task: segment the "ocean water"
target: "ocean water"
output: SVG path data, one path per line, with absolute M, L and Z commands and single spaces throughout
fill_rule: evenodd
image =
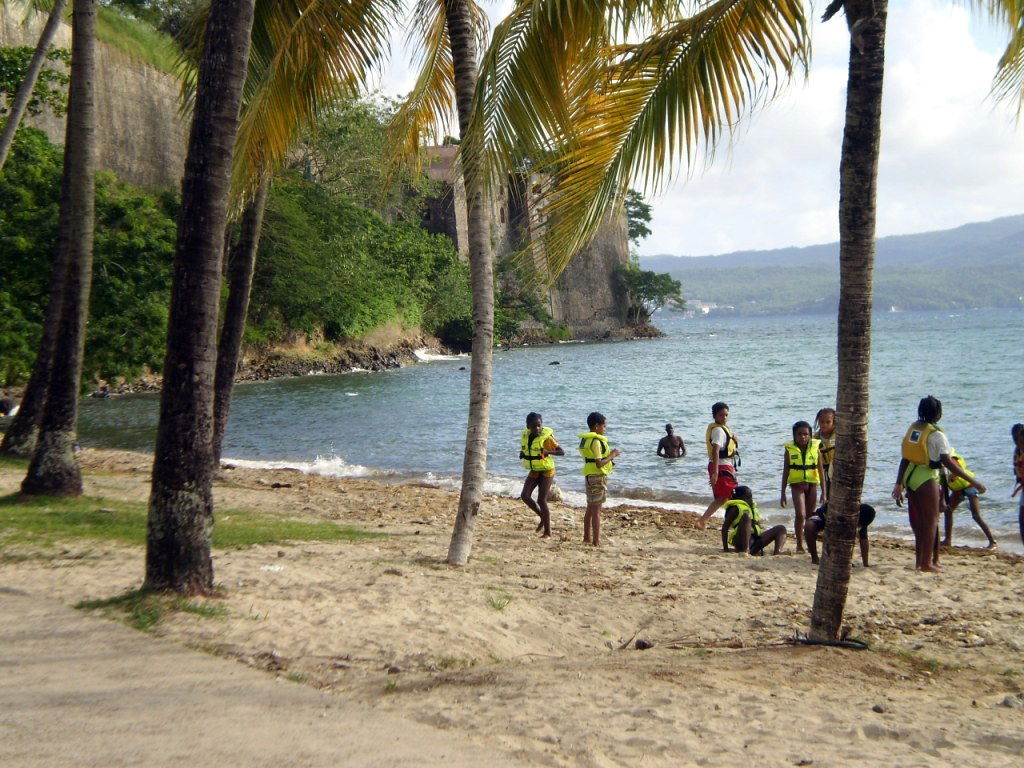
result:
M 629 342 L 568 343 L 495 352 L 488 489 L 517 496 L 524 472 L 518 460 L 519 436 L 527 412 L 540 411 L 568 454 L 558 461 L 558 481 L 570 503 L 584 503 L 576 434 L 586 430 L 586 414 L 595 409 L 607 415 L 610 443 L 622 451 L 610 484 L 611 497 L 675 508 L 702 509 L 709 499 L 704 434 L 713 401 L 723 400 L 730 405 L 730 425 L 741 439 L 742 465 L 738 474 L 770 519 L 793 522 L 791 508 L 778 508 L 783 446 L 794 420 L 812 420 L 819 407 L 834 405 L 836 385 L 835 319 L 827 316 L 687 319 L 671 313 L 657 316 L 664 338 Z M 946 435 L 989 490 L 981 499 L 982 513 L 1005 550 L 1021 551 L 1013 490 L 1011 424 L 1024 420 L 1024 310 L 878 314 L 874 319 L 869 457 L 864 499 L 878 508 L 875 531 L 909 537 L 906 514 L 889 497 L 899 458 L 899 444 L 922 396 L 932 393 L 943 401 Z M 242 384 L 236 388 L 223 455 L 259 465 L 291 466 L 325 474 L 423 479 L 456 488 L 461 467 L 467 408 L 469 358 L 424 355 L 422 362 L 394 371 L 321 376 Z M 145 394 L 83 403 L 80 436 L 85 445 L 152 450 L 158 396 Z M 689 447 L 686 458 L 665 461 L 654 454 L 665 423 L 670 421 Z M 985 541 L 963 504 L 955 519 L 954 543 L 976 545 Z

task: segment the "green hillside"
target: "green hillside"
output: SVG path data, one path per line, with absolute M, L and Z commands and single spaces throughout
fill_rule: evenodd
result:
M 878 240 L 875 277 L 875 304 L 880 310 L 894 306 L 906 309 L 930 309 L 1021 306 L 1024 295 L 1024 269 L 1020 268 L 1024 249 L 1024 216 L 1014 216 L 943 231 L 884 238 Z M 771 314 L 833 312 L 838 304 L 838 242 L 802 248 L 736 252 L 724 255 L 692 258 L 673 256 L 641 257 L 643 268 L 669 272 L 683 283 L 683 295 L 688 299 L 734 306 L 739 314 Z

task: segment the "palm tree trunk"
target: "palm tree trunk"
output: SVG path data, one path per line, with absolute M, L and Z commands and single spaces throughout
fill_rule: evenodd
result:
M 0 137 L 0 171 L 4 167 L 16 132 L 23 118 L 49 50 L 60 26 L 67 0 L 56 0 L 44 26 L 28 68 L 16 93 L 3 133 Z
M 875 252 L 876 193 L 881 126 L 881 113 L 887 0 L 846 0 L 845 11 L 851 34 L 846 116 L 840 174 L 840 297 L 838 313 L 838 341 L 837 436 L 832 493 L 811 618 L 810 639 L 827 643 L 839 639 L 849 582 L 861 495 L 867 460 L 873 263 Z
M 251 291 L 255 264 L 264 212 L 270 185 L 270 173 L 260 183 L 253 200 L 246 207 L 242 217 L 240 239 L 231 250 L 228 267 L 229 295 L 218 347 L 215 381 L 214 422 L 214 457 L 215 467 L 219 463 L 235 377 L 237 372 Z
M 459 506 L 447 558 L 449 564 L 461 566 L 467 564 L 472 549 L 474 524 L 482 501 L 486 467 L 492 373 L 494 296 L 493 279 L 493 256 L 490 245 L 489 224 L 484 203 L 484 188 L 478 156 L 464 144 L 459 152 L 467 199 L 467 222 L 474 322 L 470 382 L 470 400 Z M 467 136 L 478 73 L 476 45 L 465 0 L 446 0 L 446 20 L 453 58 L 457 106 L 461 137 Z
M 18 412 L 6 432 L 0 446 L 0 456 L 31 458 L 35 452 L 39 429 L 46 406 L 46 402 L 61 318 L 70 251 L 67 247 L 55 248 L 49 291 L 49 299 L 45 313 L 40 342 L 32 372 L 22 397 Z
M 173 274 L 168 336 L 148 519 L 145 588 L 206 595 L 213 591 L 213 571 L 210 551 L 213 522 L 213 402 L 218 308 L 230 172 L 250 43 L 254 0 L 213 0 L 207 21 L 184 177 Z
M 81 475 L 73 449 L 76 437 L 79 394 L 91 282 L 94 230 L 94 188 L 96 147 L 95 108 L 96 41 L 96 0 L 73 0 L 73 35 L 70 87 L 55 264 L 52 285 L 58 285 L 60 263 L 66 263 L 63 298 L 57 311 L 60 317 L 37 446 L 21 489 L 26 494 L 80 495 L 82 491 Z

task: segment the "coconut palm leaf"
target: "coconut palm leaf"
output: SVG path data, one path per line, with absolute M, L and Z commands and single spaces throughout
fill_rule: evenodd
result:
M 256 0 L 250 57 L 234 157 L 232 192 L 236 207 L 243 205 L 259 185 L 261 175 L 283 164 L 288 151 L 301 129 L 314 127 L 316 115 L 338 99 L 357 95 L 370 75 L 388 52 L 389 32 L 401 12 L 401 0 Z M 209 5 L 199 9 L 179 38 L 183 51 L 177 70 L 183 81 L 182 109 L 191 110 L 194 98 L 194 73 Z
M 447 26 L 444 0 L 419 0 L 414 7 L 408 26 L 407 45 L 413 50 L 413 60 L 418 66 L 419 73 L 413 89 L 399 108 L 388 127 L 388 155 L 393 176 L 399 167 L 406 164 L 419 168 L 420 148 L 424 142 L 440 143 L 445 135 L 451 133 L 454 122 L 455 89 L 453 64 Z M 482 8 L 474 2 L 468 2 L 479 50 L 483 50 L 486 45 L 489 32 L 488 18 Z
M 1024 112 L 1024 21 L 1018 20 L 1015 29 L 1007 46 L 998 63 L 998 69 L 993 84 L 993 94 L 1000 100 L 1015 101 L 1018 120 Z
M 541 245 L 547 266 L 546 280 L 550 283 L 618 205 L 631 184 L 641 184 L 646 191 L 657 190 L 683 166 L 690 166 L 701 152 L 712 151 L 724 135 L 731 132 L 740 116 L 777 94 L 797 68 L 806 68 L 809 42 L 804 6 L 797 0 L 716 0 L 706 3 L 692 16 L 666 24 L 640 44 L 612 46 L 603 53 L 604 73 L 599 87 L 569 95 L 577 102 L 572 108 L 575 131 L 561 146 L 545 168 L 531 229 L 544 233 Z

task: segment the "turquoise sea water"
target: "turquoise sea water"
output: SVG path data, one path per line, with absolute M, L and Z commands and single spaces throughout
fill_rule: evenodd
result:
M 519 434 L 527 411 L 539 410 L 569 454 L 559 461 L 559 481 L 571 503 L 583 502 L 576 434 L 586 430 L 585 416 L 594 409 L 606 414 L 611 444 L 623 451 L 612 477 L 610 496 L 671 506 L 704 507 L 709 495 L 703 439 L 713 401 L 724 400 L 731 408 L 730 424 L 742 441 L 740 481 L 751 486 L 763 511 L 792 527 L 792 512 L 778 507 L 783 445 L 795 420 L 812 420 L 819 407 L 835 404 L 835 319 L 824 316 L 686 319 L 677 315 L 658 315 L 665 338 L 633 342 L 569 343 L 495 353 L 489 469 L 491 490 L 517 496 L 523 472 L 517 459 Z M 888 498 L 899 457 L 899 443 L 922 395 L 935 394 L 945 406 L 942 424 L 953 444 L 989 490 L 982 498 L 982 512 L 1004 549 L 1020 551 L 1012 477 L 1010 425 L 1024 419 L 1024 310 L 878 314 L 874 320 L 869 458 L 864 498 L 879 510 L 875 531 L 908 536 L 906 514 Z M 435 359 L 394 371 L 309 377 L 237 386 L 224 452 L 226 457 L 284 464 L 337 475 L 376 474 L 456 485 L 461 466 L 467 404 L 469 358 Z M 152 450 L 158 399 L 155 395 L 134 395 L 102 401 L 86 400 L 81 413 L 81 439 L 86 445 Z M 665 461 L 654 454 L 666 422 L 672 422 L 690 449 L 687 458 Z M 956 516 L 955 543 L 976 545 L 985 542 L 965 506 Z

